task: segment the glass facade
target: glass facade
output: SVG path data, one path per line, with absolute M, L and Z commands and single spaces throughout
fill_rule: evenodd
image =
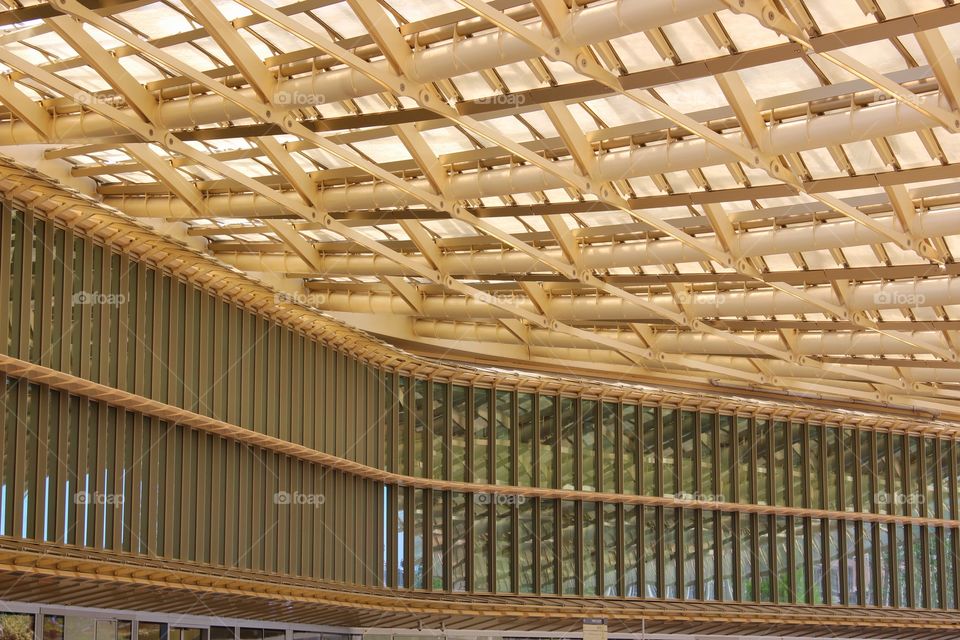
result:
M 32 215 L 8 209 L 0 226 L 0 307 L 0 345 L 7 356 L 120 390 L 202 418 L 188 424 L 160 416 L 153 404 L 135 410 L 42 383 L 1 374 L 0 536 L 95 550 L 151 555 L 217 566 L 407 590 L 957 609 L 958 442 L 947 436 L 699 410 L 693 407 L 476 385 L 413 376 L 362 361 L 297 330 Z M 90 304 L 75 297 L 85 292 L 114 296 L 118 304 Z M 358 463 L 346 470 L 330 468 L 333 461 Z M 263 438 L 252 446 L 246 432 Z
M 432 581 L 433 590 L 637 597 L 715 601 L 957 608 L 957 554 L 955 529 L 949 522 L 920 526 L 863 520 L 857 514 L 919 516 L 948 522 L 956 512 L 957 444 L 953 439 L 885 433 L 854 428 L 580 398 L 453 385 L 449 420 L 458 420 L 463 434 L 430 446 L 448 450 L 466 445 L 462 459 L 472 461 L 470 476 L 481 482 L 517 487 L 517 493 L 479 494 L 459 500 L 448 521 L 434 520 L 434 544 L 448 553 L 452 563 L 473 559 L 473 572 L 456 569 L 448 582 Z M 580 491 L 576 500 L 523 496 L 523 487 L 557 488 Z M 691 507 L 630 505 L 631 496 L 666 497 L 691 502 Z M 754 506 L 827 510 L 831 517 L 754 512 Z M 398 552 L 397 576 L 419 569 Z M 464 470 L 453 465 L 440 480 L 463 479 Z M 907 576 L 900 593 L 891 593 L 891 576 Z M 396 385 L 401 394 L 415 388 L 400 377 Z M 710 510 L 691 501 L 719 502 L 724 504 Z M 598 501 L 583 498 L 598 492 L 615 496 Z M 454 532 L 448 549 L 445 532 Z M 473 523 L 468 537 L 463 523 Z

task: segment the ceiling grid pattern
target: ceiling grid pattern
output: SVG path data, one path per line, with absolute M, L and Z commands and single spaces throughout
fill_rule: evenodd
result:
M 105 204 L 162 227 L 241 270 L 262 275 L 302 302 L 404 348 L 430 357 L 505 367 L 577 371 L 602 377 L 794 393 L 954 414 L 960 397 L 960 291 L 954 255 L 960 250 L 960 8 L 950 0 L 306 0 L 59 0 L 29 5 L 9 0 L 0 15 L 0 149 L 30 148 Z

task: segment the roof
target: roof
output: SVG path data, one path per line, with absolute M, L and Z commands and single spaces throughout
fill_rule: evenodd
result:
M 13 155 L 34 153 L 37 168 L 181 239 L 360 329 L 430 358 L 738 391 L 777 392 L 955 413 L 960 385 L 960 284 L 957 280 L 960 131 L 960 6 L 929 0 L 793 0 L 781 2 L 701 0 L 588 1 L 452 0 L 160 1 L 60 0 L 1 11 L 0 146 Z

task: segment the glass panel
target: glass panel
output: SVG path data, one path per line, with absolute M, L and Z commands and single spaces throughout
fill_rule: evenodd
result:
M 496 592 L 501 593 L 508 593 L 513 591 L 513 506 L 509 504 L 497 504 L 496 509 Z
M 773 465 L 772 470 L 774 489 L 774 503 L 778 506 L 786 506 L 787 487 L 792 479 L 788 476 L 787 459 L 788 450 L 787 431 L 787 423 L 782 421 L 774 421 L 773 426 Z
M 854 605 L 862 604 L 860 589 L 860 561 L 857 549 L 858 540 L 857 523 L 849 521 L 841 525 L 845 530 L 845 544 L 843 560 L 843 565 L 845 569 L 846 581 L 847 604 Z
M 626 404 L 622 406 L 623 486 L 622 491 L 627 494 L 640 494 L 640 452 L 639 429 L 638 421 L 639 417 L 638 406 Z
M 809 505 L 806 492 L 806 480 L 809 475 L 806 471 L 806 448 L 804 438 L 804 424 L 797 422 L 790 424 L 791 460 L 791 470 L 793 490 L 793 500 L 791 506 L 805 507 Z
M 384 402 L 384 410 L 383 417 L 385 424 L 386 433 L 384 439 L 383 459 L 385 462 L 384 466 L 387 471 L 393 472 L 397 472 L 396 459 L 395 457 L 396 453 L 394 439 L 396 435 L 396 426 L 393 421 L 393 412 L 396 405 L 396 391 L 394 387 L 394 375 L 391 373 L 386 373 L 383 378 L 385 391 L 382 395 Z M 134 362 L 134 357 L 129 359 Z
M 739 538 L 739 545 L 741 576 L 741 600 L 753 602 L 756 598 L 754 575 L 754 559 L 751 514 L 740 513 L 739 518 L 740 533 Z
M 700 545 L 698 539 L 698 527 L 696 521 L 696 513 L 691 510 L 679 510 L 678 514 L 681 519 L 678 524 L 682 538 L 682 544 L 679 552 L 683 575 L 683 599 L 699 599 L 698 590 L 699 583 L 697 565 L 697 560 L 700 550 Z
M 758 541 L 758 554 L 756 560 L 759 590 L 759 600 L 765 602 L 771 602 L 773 598 L 773 582 L 771 566 L 772 548 L 771 549 L 772 539 L 770 528 L 771 524 L 771 516 L 760 514 L 756 520 L 758 531 L 757 535 Z
M 809 546 L 807 536 L 806 522 L 804 518 L 794 517 L 794 562 L 795 570 L 794 574 L 795 596 L 795 603 L 810 603 L 809 597 L 811 587 L 807 567 L 808 551 Z
M 514 393 L 509 391 L 498 390 L 495 394 L 496 404 L 495 413 L 496 421 L 495 462 L 496 484 L 514 485 L 513 476 L 513 443 L 514 421 L 513 407 Z
M 34 636 L 34 616 L 28 614 L 0 613 L 0 640 L 33 640 Z
M 719 477 L 718 493 L 722 501 L 729 502 L 734 501 L 733 480 L 733 472 L 735 461 L 733 457 L 734 452 L 733 445 L 733 417 L 729 415 L 720 415 L 718 419 Z
M 643 521 L 643 540 L 644 550 L 642 559 L 644 566 L 644 593 L 646 597 L 659 598 L 661 593 L 659 587 L 662 568 L 661 557 L 661 529 L 658 520 L 658 507 L 642 507 Z
M 160 640 L 162 631 L 161 623 L 141 622 L 138 625 L 138 640 Z
M 643 495 L 656 496 L 661 495 L 659 477 L 659 465 L 660 457 L 658 449 L 658 409 L 654 407 L 642 407 L 643 473 Z
M 601 554 L 603 562 L 603 594 L 607 596 L 616 596 L 620 595 L 618 579 L 618 551 L 619 545 L 617 505 L 607 503 L 602 505 L 603 517 L 603 544 Z
M 447 397 L 448 391 L 448 385 L 444 383 L 434 382 L 432 392 L 432 432 L 431 436 L 432 452 L 432 478 L 437 479 L 446 479 L 446 456 L 448 449 L 449 410 Z
M 413 390 L 414 395 L 413 402 L 414 410 L 413 433 L 413 476 L 422 477 L 427 475 L 425 464 L 427 445 L 426 439 L 427 435 L 427 385 L 426 381 L 418 379 L 414 381 Z
M 913 601 L 913 607 L 928 607 L 927 599 L 928 592 L 924 578 L 924 569 L 926 561 L 924 557 L 922 540 L 924 534 L 920 526 L 911 526 L 911 532 L 910 549 L 912 553 L 912 571 L 914 596 Z
M 825 427 L 825 451 L 826 471 L 825 480 L 827 488 L 826 500 L 827 508 L 834 511 L 841 509 L 840 502 L 840 488 L 842 481 L 840 464 L 841 460 L 840 453 L 841 444 L 839 434 L 839 429 L 835 427 Z
M 911 578 L 908 570 L 907 555 L 906 532 L 905 526 L 901 524 L 897 524 L 893 530 L 894 536 L 895 560 L 896 570 L 892 576 L 892 582 L 896 585 L 898 598 L 897 606 L 906 607 L 912 606 L 909 598 L 908 587 Z
M 598 402 L 593 400 L 582 400 L 582 439 L 581 443 L 582 451 L 582 491 L 597 491 L 597 451 L 598 441 L 597 436 Z
M 940 517 L 938 510 L 939 504 L 936 493 L 937 487 L 937 475 L 940 466 L 936 450 L 936 440 L 929 438 L 922 438 L 924 453 L 924 473 L 925 479 L 924 494 L 925 498 L 922 504 L 919 505 L 921 514 L 931 518 Z
M 954 492 L 956 488 L 951 468 L 953 455 L 953 440 L 940 439 L 941 452 L 939 462 L 940 466 L 939 473 L 939 479 L 941 491 L 941 511 L 943 519 L 954 519 L 953 498 Z
M 721 598 L 725 601 L 732 601 L 737 599 L 735 569 L 737 558 L 736 553 L 735 524 L 736 514 L 720 514 L 721 520 L 721 546 L 722 578 L 722 587 Z
M 889 447 L 890 439 L 886 433 L 876 432 L 876 468 L 877 472 L 875 477 L 876 487 L 875 503 L 877 512 L 883 514 L 891 513 L 890 508 L 889 493 L 893 490 L 889 483 L 890 472 L 889 455 Z
M 556 460 L 558 443 L 557 434 L 557 415 L 556 398 L 551 396 L 539 396 L 540 434 L 539 459 L 539 471 L 540 477 L 539 486 L 553 489 L 556 485 Z
M 452 591 L 467 591 L 467 538 L 468 526 L 466 521 L 467 515 L 467 497 L 464 493 L 454 492 L 451 496 L 451 515 L 450 552 L 448 560 L 450 566 L 451 586 Z
M 904 458 L 906 450 L 903 434 L 894 434 L 890 436 L 891 444 L 891 465 L 893 472 L 893 480 L 892 484 L 889 508 L 891 513 L 903 514 L 906 507 L 905 494 L 907 490 L 906 487 L 905 462 Z
M 925 494 L 924 481 L 924 476 L 922 468 L 922 458 L 921 439 L 916 436 L 909 436 L 908 441 L 908 480 L 905 484 L 905 512 L 915 517 L 921 515 L 921 503 Z
M 59 615 L 45 615 L 43 619 L 43 640 L 64 640 L 64 617 Z
M 860 443 L 859 467 L 860 481 L 860 509 L 867 512 L 876 512 L 876 505 L 875 496 L 876 492 L 875 477 L 873 468 L 875 456 L 873 449 L 872 433 L 868 431 L 863 431 L 859 433 Z
M 810 550 L 813 572 L 810 578 L 810 604 L 824 604 L 824 595 L 823 588 L 826 575 L 824 560 L 824 533 L 821 519 L 815 519 L 811 521 L 809 546 Z
M 676 478 L 678 447 L 677 437 L 678 417 L 675 409 L 662 409 L 662 416 L 663 444 L 661 456 L 663 491 L 664 496 L 674 496 L 679 492 Z
M 662 542 L 664 562 L 663 566 L 664 574 L 664 598 L 677 598 L 679 594 L 678 573 L 679 559 L 677 540 L 678 534 L 677 515 L 678 509 L 664 508 L 663 513 Z
M 396 551 L 395 556 L 397 564 L 397 588 L 403 588 L 407 586 L 406 562 L 407 532 L 407 521 L 406 500 L 407 492 L 405 488 L 397 488 L 395 492 L 397 503 L 397 532 Z
M 445 504 L 445 496 L 443 492 L 438 490 L 431 490 L 432 498 L 431 512 L 432 522 L 432 528 L 430 541 L 432 565 L 431 570 L 431 589 L 436 590 L 444 590 L 444 582 L 445 541 L 444 530 Z
M 879 540 L 878 557 L 880 573 L 879 572 L 880 580 L 879 586 L 880 592 L 880 604 L 884 606 L 893 606 L 894 602 L 893 572 L 891 568 L 893 560 L 892 551 L 892 542 L 890 534 L 893 530 L 895 525 L 891 524 L 878 525 Z
M 428 525 L 425 517 L 424 490 L 415 488 L 414 493 L 413 528 L 413 579 L 412 586 L 416 589 L 423 589 L 425 585 L 425 530 Z
M 490 591 L 489 563 L 490 559 L 490 513 L 491 505 L 484 501 L 479 501 L 475 499 L 473 505 L 474 514 L 473 529 L 473 575 L 473 590 L 483 592 Z
M 702 529 L 701 548 L 703 572 L 703 591 L 702 598 L 706 600 L 714 600 L 718 599 L 716 568 L 716 543 L 715 534 L 716 520 L 719 514 L 713 511 L 703 511 L 702 516 Z
M 698 468 L 696 468 L 695 449 L 698 445 L 696 412 L 683 410 L 681 414 L 681 453 L 678 465 L 677 472 L 681 480 L 681 492 L 692 497 L 697 491 Z
M 409 475 L 410 470 L 409 466 L 408 451 L 409 425 L 409 378 L 401 376 L 398 379 L 398 409 L 397 442 L 398 472 L 404 475 Z
M 65 615 L 64 634 L 66 640 L 96 640 L 96 619 L 78 615 Z M 27 640 L 27 637 L 16 637 L 16 640 Z M 171 629 L 171 637 L 175 629 Z M 30 634 L 29 638 L 33 638 Z
M 601 405 L 602 416 L 601 427 L 601 455 L 600 464 L 602 482 L 600 490 L 606 492 L 623 492 L 618 485 L 617 470 L 617 444 L 618 418 L 618 404 L 604 401 Z M 626 467 L 630 464 L 626 450 L 621 460 L 626 474 Z
M 862 529 L 863 555 L 863 567 L 864 589 L 863 603 L 867 605 L 879 605 L 878 594 L 874 578 L 877 559 L 874 549 L 874 524 L 869 522 L 862 522 Z
M 639 537 L 640 515 L 642 507 L 638 505 L 624 505 L 624 595 L 628 597 L 635 597 L 640 596 L 639 573 L 642 556 Z
M 830 570 L 830 604 L 843 604 L 843 597 L 841 589 L 840 574 L 841 560 L 842 556 L 840 547 L 841 543 L 841 523 L 837 521 L 829 521 L 829 548 Z
M 791 601 L 791 574 L 789 568 L 789 556 L 790 548 L 788 518 L 781 516 L 775 518 L 776 526 L 776 537 L 775 541 L 776 551 L 776 569 L 775 577 L 777 598 L 778 602 L 786 603 Z
M 847 511 L 858 511 L 858 497 L 856 489 L 855 479 L 859 474 L 859 458 L 856 451 L 856 442 L 858 438 L 858 434 L 856 430 L 848 428 L 841 431 L 842 447 L 843 496 L 843 508 Z
M 490 401 L 491 393 L 489 389 L 475 388 L 474 394 L 473 445 L 473 481 L 477 483 L 489 484 L 491 480 L 489 459 L 490 437 Z
M 699 476 L 699 491 L 701 499 L 724 501 L 716 495 L 718 491 L 715 480 L 715 466 L 714 462 L 716 434 L 716 414 L 705 413 L 700 415 L 700 453 Z
M 932 608 L 944 608 L 943 595 L 941 587 L 941 559 L 940 546 L 941 542 L 940 535 L 943 531 L 936 529 L 926 527 L 929 560 L 928 564 L 930 575 L 930 599 L 929 606 Z
M 518 393 L 518 420 L 517 483 L 522 486 L 535 486 L 534 451 L 536 445 L 535 440 L 536 395 L 531 393 Z
M 561 397 L 561 448 L 560 452 L 561 468 L 561 488 L 568 490 L 573 490 L 577 488 L 575 474 L 577 450 L 577 413 L 576 400 L 568 397 Z
M 522 593 L 533 593 L 535 589 L 534 576 L 537 534 L 534 522 L 534 511 L 536 504 L 532 499 L 518 501 L 518 524 L 519 528 L 517 540 L 519 549 L 518 556 L 519 567 L 518 584 L 518 590 Z
M 557 574 L 556 569 L 557 563 L 556 542 L 556 500 L 541 500 L 540 505 L 540 572 L 541 592 L 547 594 L 553 594 L 557 592 Z
M 466 459 L 467 449 L 468 427 L 467 415 L 468 407 L 468 391 L 466 387 L 454 385 L 451 394 L 451 438 L 450 451 L 452 475 L 452 480 L 459 481 L 471 481 L 467 473 Z
M 575 594 L 579 593 L 578 562 L 578 536 L 579 532 L 576 515 L 577 503 L 572 501 L 561 501 L 561 560 L 562 594 Z
M 753 458 L 754 450 L 753 439 L 752 420 L 744 417 L 737 417 L 738 480 L 739 490 L 738 502 L 743 503 L 754 503 L 753 482 Z
M 96 621 L 96 640 L 117 640 L 117 628 L 118 622 L 115 620 L 106 620 L 100 619 Z M 200 634 L 193 635 L 189 632 L 194 631 L 200 632 L 198 630 L 188 629 L 184 629 L 182 637 L 186 639 L 191 638 L 199 639 Z
M 582 542 L 582 561 L 583 595 L 599 595 L 598 572 L 600 561 L 598 552 L 599 528 L 598 516 L 597 512 L 600 504 L 587 502 L 582 504 L 583 521 L 582 528 L 583 535 Z
M 757 460 L 756 465 L 756 494 L 757 504 L 770 504 L 770 470 L 771 466 L 770 455 L 770 420 L 755 420 L 755 443 Z
M 945 608 L 958 608 L 957 598 L 958 594 L 957 583 L 957 530 L 951 528 L 944 531 L 944 569 L 946 576 Z
M 822 453 L 822 428 L 818 425 L 808 425 L 808 466 L 810 493 L 810 507 L 816 509 L 823 509 L 825 504 L 823 487 L 824 477 Z

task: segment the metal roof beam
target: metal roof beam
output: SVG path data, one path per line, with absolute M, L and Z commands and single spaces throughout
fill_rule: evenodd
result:
M 951 108 L 955 111 L 960 110 L 960 68 L 939 28 L 924 31 L 918 31 L 914 34 L 921 49 L 936 77 L 942 92 L 947 98 Z
M 208 34 L 231 59 L 263 102 L 268 103 L 272 102 L 274 91 L 277 84 L 276 79 L 241 35 L 239 30 L 233 26 L 210 0 L 182 0 L 185 6 L 200 24 L 204 25 Z

